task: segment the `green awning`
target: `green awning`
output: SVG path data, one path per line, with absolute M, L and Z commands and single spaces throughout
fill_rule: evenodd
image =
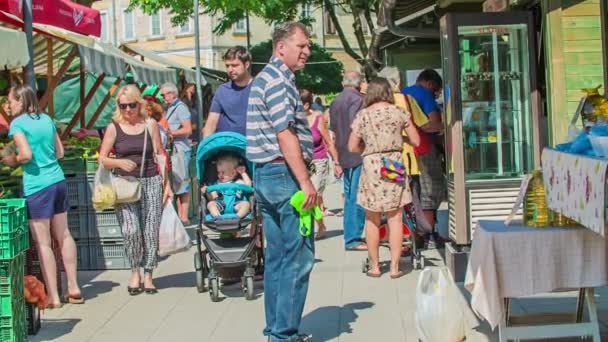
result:
M 141 56 L 144 60 L 152 61 L 164 66 L 178 70 L 183 71 L 187 81 L 194 83 L 196 79 L 196 71 L 191 69 L 191 67 L 185 66 L 181 64 L 169 59 L 158 55 L 153 51 L 143 48 L 128 44 L 124 44 L 120 47 L 127 52 L 132 54 Z M 202 82 L 202 86 L 206 85 L 207 82 L 201 74 Z
M 0 53 L 0 65 L 5 66 L 10 69 L 12 68 L 26 65 L 30 59 L 27 48 L 26 35 L 22 32 L 6 28 L 0 26 L 0 40 L 4 47 Z

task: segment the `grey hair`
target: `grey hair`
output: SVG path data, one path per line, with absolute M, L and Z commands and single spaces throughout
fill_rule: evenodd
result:
M 306 25 L 299 22 L 291 21 L 287 21 L 289 22 L 284 22 L 276 25 L 272 33 L 272 41 L 274 47 L 280 41 L 284 41 L 289 38 L 295 33 L 298 28 L 300 30 L 307 36 L 305 37 L 310 38 L 310 33 Z
M 359 87 L 362 81 L 361 74 L 357 72 L 352 71 L 348 71 L 344 73 L 342 84 L 345 87 Z
M 377 76 L 380 77 L 385 78 L 389 83 L 394 93 L 395 92 L 400 92 L 401 80 L 401 75 L 399 69 L 395 67 L 385 67 L 379 72 Z
M 164 89 L 177 95 L 178 94 L 178 90 L 176 85 L 175 84 L 170 82 L 166 82 L 161 86 L 161 90 Z

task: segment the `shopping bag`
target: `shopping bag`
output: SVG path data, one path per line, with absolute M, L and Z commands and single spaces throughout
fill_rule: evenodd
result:
M 418 337 L 422 342 L 457 342 L 465 339 L 467 330 L 476 327 L 478 322 L 470 309 L 468 304 L 452 280 L 449 271 L 444 267 L 430 267 L 424 269 L 419 277 L 416 292 L 416 309 L 415 318 Z
M 170 202 L 165 205 L 162 213 L 159 234 L 159 244 L 158 255 L 161 257 L 186 251 L 190 248 L 191 242 L 186 230 L 178 216 L 172 203 Z
M 96 211 L 100 211 L 112 208 L 116 202 L 116 194 L 113 185 L 113 177 L 110 171 L 104 168 L 101 162 L 95 174 L 94 183 L 94 187 L 93 191 L 92 200 L 93 206 Z
M 188 184 L 189 179 L 187 165 L 184 152 L 178 150 L 174 148 L 173 153 L 171 157 L 172 175 L 172 180 L 173 190 L 177 193 L 181 192 L 182 187 Z

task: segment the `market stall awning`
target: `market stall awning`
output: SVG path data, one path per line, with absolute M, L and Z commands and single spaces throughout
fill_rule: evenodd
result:
M 89 35 L 99 37 L 101 33 L 101 23 L 100 12 L 94 9 L 66 0 L 32 0 L 32 19 L 34 23 L 51 25 L 84 35 Z M 23 0 L 0 0 L 0 11 L 12 14 L 20 19 L 23 18 Z
M 189 82 L 195 82 L 196 76 L 196 71 L 191 69 L 191 67 L 185 66 L 179 63 L 167 58 L 157 55 L 155 52 L 139 47 L 132 45 L 124 44 L 120 47 L 128 53 L 141 56 L 144 60 L 152 61 L 164 66 L 183 71 L 186 78 Z M 207 83 L 204 77 L 203 78 L 201 74 L 202 80 L 202 85 L 205 85 Z
M 139 81 L 149 85 L 156 84 L 160 85 L 166 82 L 170 82 L 177 83 L 177 77 L 175 71 L 166 67 L 154 66 L 148 64 L 135 58 L 110 44 L 100 43 L 105 51 L 113 55 L 122 57 L 129 65 L 136 81 Z
M 26 65 L 30 59 L 27 48 L 26 37 L 23 32 L 18 31 L 7 28 L 0 27 L 0 41 L 5 46 L 0 52 L 0 66 L 5 66 L 10 69 L 14 67 Z

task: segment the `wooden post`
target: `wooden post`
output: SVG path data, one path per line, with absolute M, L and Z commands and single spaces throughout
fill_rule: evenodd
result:
M 53 42 L 51 38 L 47 38 L 47 91 L 52 82 L 54 74 L 53 67 Z M 54 107 L 53 102 L 54 104 L 52 93 L 55 91 L 51 91 L 48 102 L 48 113 L 51 118 L 55 117 L 54 116 Z
M 107 104 L 111 99 L 114 93 L 115 93 L 119 86 L 122 80 L 121 78 L 117 78 L 116 80 L 109 90 L 105 97 L 92 117 L 89 121 L 86 126 L 87 129 L 91 129 L 105 108 Z
M 85 104 L 84 108 L 86 108 L 87 103 L 89 102 L 84 100 L 86 100 L 86 75 L 83 63 L 80 63 L 80 97 L 81 109 L 84 102 Z M 86 123 L 85 122 L 85 115 L 83 114 L 80 118 L 80 127 L 84 127 Z M 100 76 L 101 79 L 105 78 L 105 74 L 103 77 Z M 85 111 L 82 112 L 85 113 Z
M 74 127 L 78 120 L 85 121 L 81 118 L 85 116 L 86 107 L 98 89 L 106 75 L 103 72 L 97 79 L 82 102 L 80 104 L 79 108 L 74 116 L 66 128 L 61 136 L 62 140 L 66 138 Z M 84 123 L 81 127 L 85 127 Z
M 50 97 L 54 90 L 54 89 L 65 73 L 74 59 L 77 55 L 78 49 L 74 48 L 67 57 L 64 61 L 63 65 L 60 68 L 57 74 L 51 79 L 51 83 L 47 85 L 47 89 L 44 94 L 41 98 L 39 102 L 39 109 L 43 109 L 46 107 Z
M 141 94 L 142 93 L 144 92 L 144 91 L 147 87 L 146 83 L 145 85 L 144 83 L 139 89 Z
M 160 91 L 161 87 L 162 86 L 157 86 L 156 90 L 154 91 L 153 96 L 153 97 L 157 98 L 156 97 Z

